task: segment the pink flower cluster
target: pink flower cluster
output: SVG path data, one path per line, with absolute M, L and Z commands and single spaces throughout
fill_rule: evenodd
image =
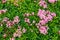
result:
M 20 21 L 18 16 L 15 16 L 13 22 L 17 24 L 20 22 L 18 21 Z
M 42 25 L 38 23 L 37 25 L 36 23 L 38 30 L 39 28 L 40 33 L 45 35 L 49 33 L 47 32 L 49 28 L 48 26 L 44 25 Z
M 49 28 L 46 26 L 41 26 L 39 29 L 40 33 L 41 33 L 45 35 L 48 33 L 49 32 L 47 32 Z
M 30 19 L 28 18 L 27 17 L 32 16 L 34 16 L 34 12 L 30 13 L 32 14 L 28 13 L 26 13 L 22 16 L 26 17 L 25 19 L 23 20 L 30 25 Z
M 6 13 L 7 9 L 2 9 L 4 10 L 0 10 L 0 14 Z
M 51 22 L 54 16 L 55 18 L 56 14 L 54 12 L 52 13 L 49 11 L 47 11 L 39 9 L 38 14 L 37 14 L 40 18 L 41 19 L 37 25 L 37 26 L 39 29 L 40 33 L 45 34 L 47 33 L 48 28 L 49 27 L 45 26 L 47 22 L 48 23 L 50 20 Z
M 47 8 L 47 4 L 45 0 L 40 0 L 39 5 L 43 7 L 43 8 Z M 54 3 L 58 0 L 48 0 L 49 3 Z
M 7 21 L 6 25 L 8 28 L 12 28 L 10 27 L 14 25 L 15 24 L 11 21 Z
M 11 28 L 11 26 L 15 25 L 13 24 L 18 24 L 19 22 L 20 21 L 18 16 L 15 16 L 13 21 L 9 20 L 10 19 L 6 17 L 2 19 L 4 20 L 2 22 L 6 23 L 6 26 L 10 28 Z
M 52 20 L 54 16 L 55 18 L 56 14 L 56 13 L 53 12 L 52 14 L 51 12 L 47 10 L 47 11 L 39 9 L 38 14 L 37 15 L 41 18 L 39 19 L 43 20 L 47 22 Z
M 14 34 L 13 33 L 13 37 L 21 37 L 23 33 L 27 32 L 26 31 L 26 29 L 24 27 L 21 31 L 21 26 L 18 26 L 18 28 Z
M 25 17 L 25 22 L 30 23 L 30 19 L 26 18 Z
M 58 0 L 48 0 L 49 3 L 54 3 Z
M 39 5 L 43 7 L 43 8 L 47 8 L 47 4 L 44 0 L 40 0 Z

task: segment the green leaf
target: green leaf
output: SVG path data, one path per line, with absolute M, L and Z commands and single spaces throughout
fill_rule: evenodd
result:
M 0 27 L 0 32 L 2 32 L 3 28 L 4 27 Z

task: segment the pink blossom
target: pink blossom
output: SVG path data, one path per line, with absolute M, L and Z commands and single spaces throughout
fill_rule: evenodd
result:
M 46 26 L 41 26 L 39 29 L 40 33 L 44 34 L 45 35 L 48 33 L 48 31 L 47 33 L 48 27 Z
M 3 18 L 3 22 L 5 22 L 9 21 L 9 18 L 5 17 Z
M 54 3 L 58 0 L 48 0 L 49 3 Z
M 47 21 L 49 21 L 47 17 L 43 20 L 47 23 L 49 22 Z
M 40 21 L 37 25 L 37 26 L 41 26 Z
M 15 16 L 13 22 L 18 24 L 19 22 L 20 21 L 18 16 Z
M 46 12 L 47 15 L 52 13 L 48 10 Z
M 21 37 L 22 33 L 21 28 L 22 27 L 18 26 L 19 27 L 13 35 L 13 37 Z M 24 28 L 24 30 L 25 30 L 25 29 Z
M 46 13 L 45 10 L 40 10 L 39 8 L 38 15 L 41 19 L 45 19 L 46 15 L 45 17 Z
M 21 31 L 17 30 L 16 31 L 13 35 L 13 37 L 21 37 L 22 33 Z
M 21 26 L 18 25 L 18 30 L 21 30 Z
M 37 15 L 40 16 L 40 15 L 42 11 L 40 8 Z
M 2 3 L 6 3 L 7 0 L 2 0 Z
M 0 10 L 4 13 L 8 10 L 6 9 L 2 10 Z
M 15 33 L 14 32 L 13 37 L 18 37 L 18 35 L 19 34 Z
M 4 10 L 0 10 L 0 14 L 6 13 L 7 9 L 2 9 Z
M 47 4 L 45 4 L 44 3 L 43 8 L 47 8 Z
M 40 26 L 43 26 L 39 23 L 41 22 L 37 23 L 36 24 L 36 25 L 39 30 Z
M 14 25 L 12 21 L 7 21 L 7 25 L 6 23 L 7 27 L 12 28 L 10 27 Z
M 18 37 L 21 37 L 23 33 L 21 32 L 23 31 L 18 31 L 17 34 L 18 32 Z
M 41 13 L 39 17 L 42 19 L 45 19 L 46 16 L 42 14 Z
M 23 27 L 22 32 L 25 33 L 26 31 L 25 27 L 24 29 Z
M 32 15 L 34 15 L 34 12 L 32 12 Z
M 11 40 L 15 40 L 15 38 L 13 37 L 11 38 L 9 39 Z
M 30 20 L 27 18 L 25 18 L 25 22 L 30 23 Z
M 40 20 L 40 22 L 38 22 L 42 25 L 45 25 L 46 23 L 46 21 L 44 20 Z
M 7 34 L 4 34 L 3 37 L 6 38 L 7 36 Z
M 52 13 L 50 14 L 54 17 L 56 17 L 56 13 Z
M 43 0 L 41 0 L 39 3 L 39 5 L 43 7 L 43 8 L 47 8 L 47 3 Z
M 46 11 L 44 10 L 38 9 L 40 10 L 40 14 L 46 15 Z
M 48 31 L 47 33 L 48 27 L 46 26 L 42 26 L 45 25 L 47 23 L 49 22 L 47 21 L 52 21 L 53 17 L 57 15 L 55 13 L 51 13 L 51 12 L 47 10 L 47 11 L 39 9 L 37 16 L 39 16 L 41 20 L 40 20 L 38 24 L 36 25 L 40 32 L 40 33 L 44 34 L 44 35 L 48 33 Z
M 54 18 L 50 15 L 51 14 L 47 15 L 48 21 L 50 21 Z

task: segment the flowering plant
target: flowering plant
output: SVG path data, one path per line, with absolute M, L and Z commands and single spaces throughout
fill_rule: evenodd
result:
M 60 38 L 60 1 L 58 0 L 1 0 L 0 3 L 0 40 L 59 40 Z

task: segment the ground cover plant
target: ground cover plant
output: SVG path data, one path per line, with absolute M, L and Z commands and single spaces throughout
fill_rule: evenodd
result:
M 60 0 L 0 0 L 0 40 L 60 40 Z

